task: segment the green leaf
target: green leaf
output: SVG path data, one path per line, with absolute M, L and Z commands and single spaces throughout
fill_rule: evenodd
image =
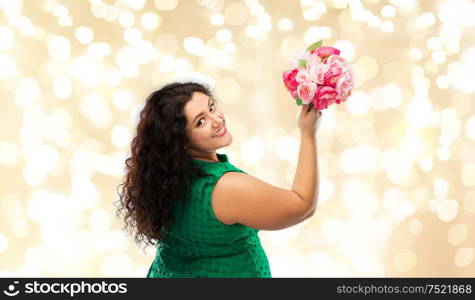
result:
M 303 59 L 300 59 L 299 61 L 299 65 L 302 67 L 306 67 L 307 63 L 307 61 Z
M 307 49 L 308 52 L 309 50 L 309 52 L 313 50 L 322 46 L 323 45 L 323 41 L 321 40 L 319 41 L 318 41 L 310 45 Z
M 299 97 L 297 95 L 296 100 L 297 105 L 301 106 L 302 104 L 303 106 L 303 103 Z

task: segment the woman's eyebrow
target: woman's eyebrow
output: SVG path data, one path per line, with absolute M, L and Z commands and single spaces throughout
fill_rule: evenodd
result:
M 205 113 L 203 112 L 200 113 L 194 118 L 192 123 L 194 123 L 198 117 L 199 117 Z M 211 97 L 209 97 L 208 102 L 208 107 L 210 106 L 212 101 Z

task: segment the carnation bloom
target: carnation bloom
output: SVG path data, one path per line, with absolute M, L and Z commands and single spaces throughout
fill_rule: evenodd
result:
M 298 69 L 292 69 L 294 70 L 286 71 L 283 73 L 283 77 L 284 83 L 287 89 L 291 92 L 297 89 L 298 83 L 295 79 L 296 76 L 298 72 Z
M 324 47 L 320 47 L 311 51 L 311 54 L 316 54 L 321 58 L 323 59 L 331 55 L 338 55 L 340 54 L 340 50 L 336 48 L 327 46 L 322 46 Z
M 307 72 L 309 76 L 310 79 L 318 84 L 324 85 L 324 79 L 325 73 L 329 70 L 330 66 L 330 65 L 325 63 L 316 55 L 311 55 L 307 63 Z
M 324 78 L 324 85 L 329 86 L 334 88 L 336 87 L 336 83 L 337 81 L 346 69 L 348 65 L 346 63 L 342 57 L 334 55 L 331 55 L 326 61 L 327 66 L 328 64 L 328 71 L 325 73 Z
M 305 82 L 312 81 L 310 74 L 308 73 L 306 69 L 300 69 L 297 74 L 295 78 L 295 79 L 298 83 L 299 84 Z
M 338 97 L 336 101 L 339 105 L 339 103 L 345 101 L 349 96 L 354 85 L 354 81 L 352 76 L 351 75 L 349 67 L 347 71 L 343 76 L 341 76 L 337 82 L 336 87 L 337 92 L 338 90 Z
M 305 104 L 311 103 L 313 100 L 317 91 L 317 84 L 312 81 L 307 81 L 309 82 L 303 82 L 299 84 L 297 91 L 298 91 L 298 95 L 301 101 Z
M 336 102 L 336 99 L 338 95 L 338 92 L 334 88 L 326 86 L 318 86 L 317 91 L 314 97 L 313 102 L 314 106 L 318 109 L 321 110 L 326 108 L 330 105 Z
M 295 90 L 294 90 L 290 92 L 292 97 L 295 99 L 298 97 L 298 93 L 296 88 Z

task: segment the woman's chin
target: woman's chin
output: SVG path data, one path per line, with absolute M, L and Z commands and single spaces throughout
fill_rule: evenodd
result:
M 226 146 L 228 146 L 232 143 L 233 139 L 232 135 L 230 135 L 232 134 L 228 132 L 229 138 L 228 136 L 228 141 Z
M 225 137 L 221 137 L 221 140 L 217 143 L 219 143 L 219 148 L 225 147 L 230 145 L 232 143 L 233 139 L 232 135 L 228 132 L 227 132 Z M 216 141 L 215 142 L 216 144 Z

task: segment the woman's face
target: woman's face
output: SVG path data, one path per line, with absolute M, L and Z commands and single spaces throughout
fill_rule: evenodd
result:
M 232 136 L 227 130 L 223 113 L 214 101 L 214 100 L 205 94 L 198 92 L 194 92 L 190 101 L 187 102 L 184 107 L 184 111 L 187 121 L 187 133 L 189 140 L 188 151 L 191 156 L 211 157 L 211 158 L 215 157 L 215 153 L 216 149 L 228 146 L 232 141 Z

